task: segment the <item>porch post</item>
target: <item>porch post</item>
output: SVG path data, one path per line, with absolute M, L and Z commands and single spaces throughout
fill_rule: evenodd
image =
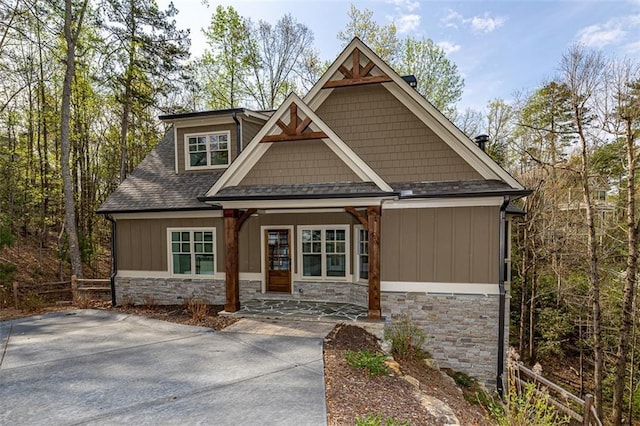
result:
M 381 211 L 381 206 L 369 206 L 367 209 L 368 235 L 369 274 L 368 281 L 368 319 L 375 320 L 381 319 L 380 288 L 380 239 L 381 223 L 380 219 Z
M 224 209 L 224 220 L 225 240 L 226 256 L 225 260 L 226 278 L 226 296 L 225 311 L 230 312 L 235 312 L 240 309 L 239 290 L 239 261 L 238 238 L 237 223 L 238 213 L 238 209 Z

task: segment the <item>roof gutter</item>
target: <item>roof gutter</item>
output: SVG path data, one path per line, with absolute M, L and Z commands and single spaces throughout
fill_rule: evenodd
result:
M 105 218 L 111 222 L 111 242 L 112 272 L 110 276 L 111 298 L 112 306 L 116 307 L 116 295 L 115 280 L 117 273 L 117 255 L 116 226 L 116 222 L 111 215 L 107 214 L 106 213 Z
M 498 329 L 498 351 L 497 370 L 496 383 L 498 395 L 503 399 L 504 393 L 504 389 L 503 376 L 505 360 L 504 361 L 505 348 L 504 344 L 505 334 L 505 318 L 506 314 L 505 310 L 506 300 L 505 282 L 506 276 L 505 264 L 506 246 L 506 210 L 510 201 L 510 197 L 505 194 L 500 210 L 499 235 L 499 296 Z

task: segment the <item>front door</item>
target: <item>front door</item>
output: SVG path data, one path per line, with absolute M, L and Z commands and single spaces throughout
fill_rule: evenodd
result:
M 269 292 L 291 292 L 291 246 L 290 233 L 289 229 L 270 229 L 265 231 L 266 249 L 266 290 Z

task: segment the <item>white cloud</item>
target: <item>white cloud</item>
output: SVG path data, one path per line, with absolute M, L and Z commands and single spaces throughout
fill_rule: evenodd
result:
M 588 26 L 580 30 L 577 34 L 578 41 L 590 47 L 601 48 L 610 45 L 618 45 L 622 44 L 629 39 L 634 40 L 626 46 L 632 49 L 637 45 L 636 41 L 640 35 L 638 28 L 640 25 L 640 14 L 613 18 L 605 22 Z M 630 30 L 633 35 L 628 37 Z
M 506 18 L 501 16 L 491 16 L 487 11 L 482 15 L 478 15 L 467 18 L 452 9 L 449 9 L 444 17 L 440 21 L 444 27 L 457 28 L 460 26 L 468 26 L 474 32 L 488 33 L 492 32 L 503 25 L 506 21 Z
M 445 53 L 446 55 L 459 51 L 461 48 L 461 46 L 452 42 L 446 41 L 442 41 L 438 43 L 437 43 L 439 47 L 441 47 Z
M 395 5 L 397 9 L 403 9 L 403 8 L 410 12 L 417 10 L 420 6 L 420 2 L 416 0 L 388 0 L 388 3 L 390 3 Z
M 482 16 L 475 16 L 469 19 L 463 20 L 467 23 L 470 23 L 472 30 L 479 32 L 487 33 L 492 32 L 496 29 L 502 26 L 506 20 L 504 17 L 491 17 L 487 12 Z
M 405 14 L 395 18 L 395 22 L 398 33 L 407 33 L 416 29 L 419 27 L 421 18 L 418 14 Z
M 462 15 L 455 11 L 451 9 L 449 9 L 446 16 L 441 19 L 442 26 L 454 28 L 458 28 L 458 22 L 462 22 L 463 20 L 464 19 Z
M 605 29 L 598 25 L 591 25 L 581 30 L 578 35 L 578 40 L 582 43 L 588 46 L 600 48 L 610 44 L 616 44 L 626 36 L 626 32 L 620 28 Z

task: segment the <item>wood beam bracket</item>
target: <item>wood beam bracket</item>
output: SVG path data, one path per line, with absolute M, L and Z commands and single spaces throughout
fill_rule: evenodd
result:
M 249 209 L 248 209 L 242 213 L 242 215 L 237 219 L 235 227 L 236 228 L 236 232 L 239 232 L 242 226 L 247 219 L 255 213 L 256 213 L 257 209 L 253 208 Z
M 349 71 L 343 64 L 337 69 L 344 77 L 343 79 L 327 81 L 322 88 L 330 88 L 352 86 L 368 84 L 388 82 L 393 81 L 390 77 L 384 74 L 380 75 L 372 75 L 371 72 L 375 66 L 374 62 L 372 60 L 368 60 L 364 67 L 360 65 L 360 52 L 357 48 L 353 50 L 352 59 L 352 67 Z
M 276 122 L 277 126 L 283 131 L 280 134 L 264 136 L 259 142 L 263 143 L 291 141 L 328 138 L 328 136 L 322 131 L 318 132 L 312 131 L 304 133 L 309 127 L 312 121 L 309 117 L 302 119 L 298 116 L 298 108 L 295 103 L 291 103 L 289 107 L 289 115 L 290 117 L 289 124 L 285 124 L 282 120 L 278 119 Z
M 368 221 L 366 217 L 361 213 L 354 208 L 356 207 L 348 206 L 346 208 L 345 206 L 345 211 L 349 213 L 357 219 L 363 226 L 365 230 L 368 230 Z

